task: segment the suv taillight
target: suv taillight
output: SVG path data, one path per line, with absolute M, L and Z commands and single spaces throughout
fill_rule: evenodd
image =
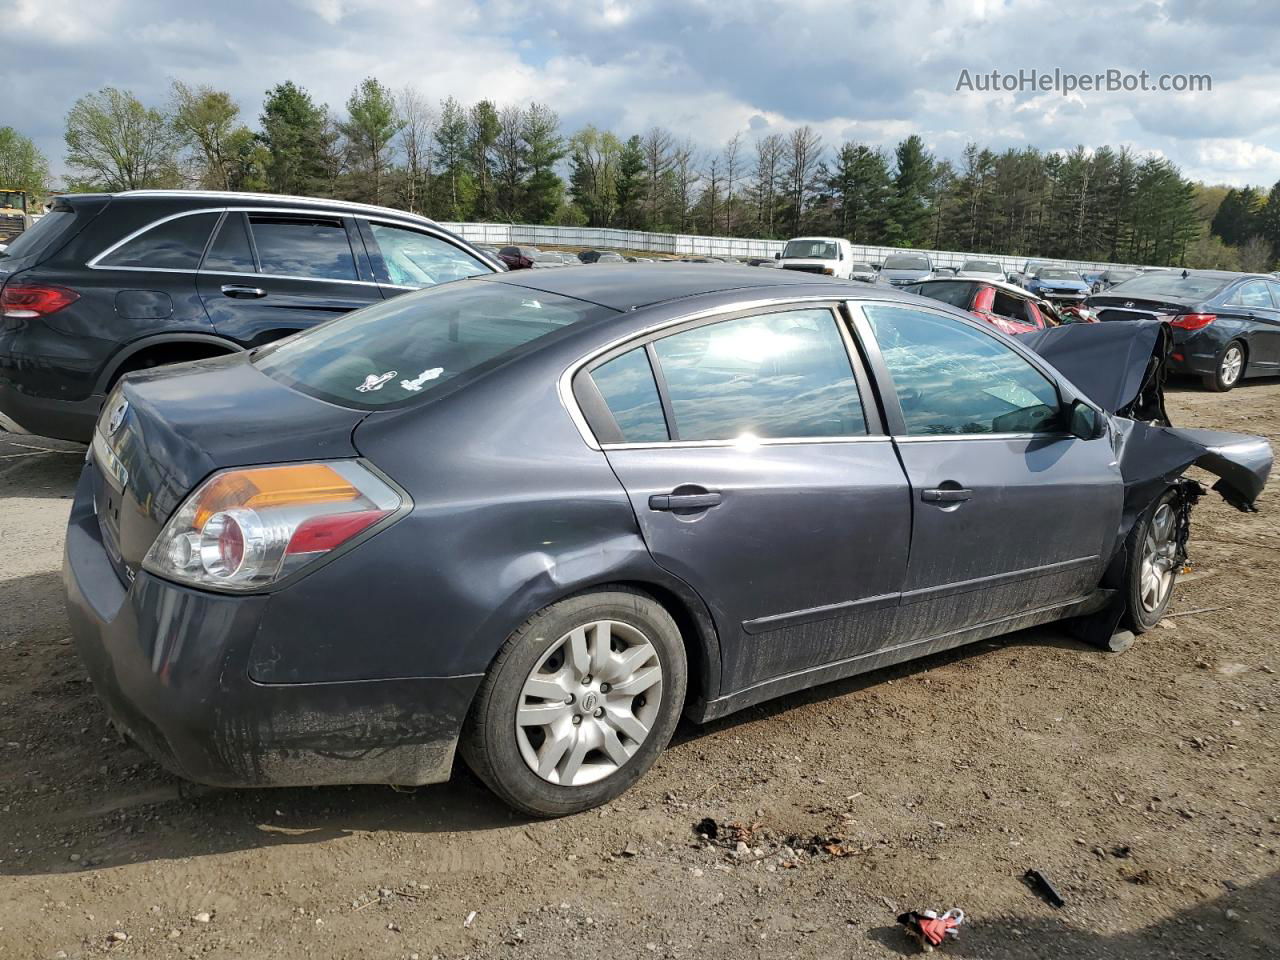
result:
M 1215 314 L 1190 313 L 1176 316 L 1170 321 L 1172 326 L 1191 331 L 1202 329 L 1217 320 Z
M 79 298 L 79 294 L 72 290 L 58 286 L 14 283 L 9 283 L 0 292 L 0 314 L 7 318 L 24 319 L 46 316 L 64 308 Z

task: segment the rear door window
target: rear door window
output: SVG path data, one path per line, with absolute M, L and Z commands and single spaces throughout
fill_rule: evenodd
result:
M 592 369 L 591 377 L 614 418 L 625 443 L 663 442 L 669 439 L 668 430 L 654 376 L 645 348 L 638 347 Z
M 574 324 L 615 315 L 614 310 L 586 302 L 504 284 L 478 281 L 444 285 L 377 303 L 260 350 L 252 361 L 262 372 L 304 392 L 332 402 L 363 409 L 380 409 L 425 397 L 457 378 L 478 374 L 519 353 L 540 338 L 549 337 Z
M 153 226 L 98 260 L 96 265 L 106 267 L 122 267 L 167 270 L 195 270 L 200 262 L 219 215 L 216 211 L 176 217 Z
M 263 274 L 284 277 L 354 281 L 358 279 L 355 260 L 342 219 L 337 217 L 288 216 L 251 213 L 248 218 Z
M 654 345 L 674 416 L 674 440 L 733 440 L 745 437 L 770 438 L 848 437 L 867 434 L 867 427 L 849 356 L 832 312 L 825 308 L 808 308 L 742 317 L 704 325 L 657 340 Z
M 1272 309 L 1274 305 L 1265 280 L 1250 280 L 1239 285 L 1231 295 L 1230 304 L 1254 308 Z
M 443 239 L 427 233 L 370 221 L 368 226 L 376 245 L 373 255 L 374 273 L 379 282 L 400 287 L 422 288 L 453 280 L 494 272 L 493 268 L 484 264 L 458 247 Z M 505 252 L 519 248 L 504 248 Z
M 202 267 L 202 272 L 256 273 L 257 271 L 246 225 L 245 214 L 238 212 L 229 212 L 225 217 L 205 257 Z

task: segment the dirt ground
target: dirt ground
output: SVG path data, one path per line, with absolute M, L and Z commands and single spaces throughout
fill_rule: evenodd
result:
M 638 788 L 599 811 L 555 822 L 529 822 L 509 813 L 460 767 L 451 783 L 406 794 L 379 787 L 191 793 L 111 731 L 68 641 L 58 574 L 65 516 L 83 449 L 54 442 L 0 436 L 0 957 L 433 958 L 895 957 L 916 952 L 893 922 L 900 909 L 960 906 L 969 916 L 950 955 L 975 958 L 1275 957 L 1280 941 L 1280 655 L 1276 648 L 1280 499 L 1269 489 L 1256 516 L 1238 514 L 1211 494 L 1194 514 L 1192 575 L 1177 587 L 1172 616 L 1120 657 L 1083 648 L 1052 627 L 1037 629 L 783 699 L 702 728 L 686 727 Z M 1280 436 L 1280 383 L 1249 384 L 1225 396 L 1176 389 L 1169 398 L 1175 422 Z M 1056 910 L 1022 882 L 1028 868 L 1042 870 L 1067 900 Z M 694 830 L 705 817 L 718 821 L 717 842 L 703 842 Z

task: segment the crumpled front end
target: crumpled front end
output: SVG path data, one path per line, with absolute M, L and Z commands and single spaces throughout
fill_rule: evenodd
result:
M 1236 508 L 1250 513 L 1269 476 L 1274 456 L 1266 438 L 1223 431 L 1173 427 L 1164 404 L 1164 390 L 1172 344 L 1171 328 L 1162 321 L 1135 321 L 1115 324 L 1071 324 L 1020 336 L 1020 342 L 1037 352 L 1109 416 L 1112 441 L 1125 486 L 1121 542 L 1133 523 L 1168 486 L 1194 465 L 1220 477 L 1212 488 Z

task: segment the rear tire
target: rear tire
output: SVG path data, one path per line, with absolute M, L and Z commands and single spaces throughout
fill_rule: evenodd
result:
M 687 661 L 679 629 L 667 611 L 652 597 L 629 588 L 615 587 L 568 598 L 544 609 L 516 630 L 502 647 L 480 687 L 465 724 L 458 748 L 469 767 L 495 794 L 518 811 L 536 817 L 557 817 L 592 809 L 621 795 L 647 771 L 673 735 L 683 706 L 687 684 Z
M 1234 388 L 1243 379 L 1247 364 L 1247 353 L 1243 344 L 1237 340 L 1232 340 L 1224 349 L 1217 362 L 1214 373 L 1206 375 L 1203 382 L 1206 389 L 1215 392 L 1227 392 Z
M 1180 565 L 1177 560 L 1178 492 L 1171 488 L 1159 497 L 1135 524 L 1126 541 L 1127 561 L 1124 581 L 1127 604 L 1125 620 L 1133 634 L 1142 634 L 1156 625 L 1164 615 L 1171 601 Z

